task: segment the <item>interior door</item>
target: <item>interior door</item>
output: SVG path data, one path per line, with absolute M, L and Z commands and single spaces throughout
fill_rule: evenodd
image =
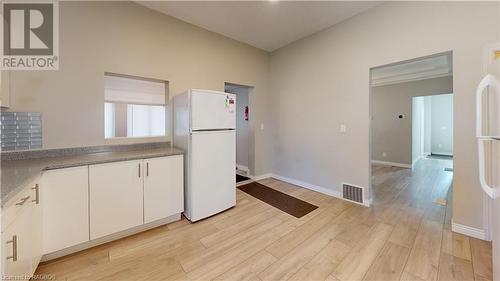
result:
M 236 125 L 235 117 L 236 101 L 236 95 L 220 92 L 211 92 L 209 91 L 205 92 L 193 90 L 191 97 L 191 129 L 196 130 L 231 129 L 234 129 Z
M 184 208 L 184 202 L 183 155 L 172 156 L 159 158 L 146 159 L 144 160 L 146 167 L 144 186 L 144 222 L 147 223 L 173 215 L 181 213 Z
M 235 149 L 235 130 L 229 130 L 227 131 L 216 131 L 196 132 L 191 135 L 190 189 L 191 209 L 192 207 L 190 220 L 195 221 L 217 213 L 234 206 L 236 202 L 235 177 L 236 154 Z
M 89 166 L 90 222 L 90 239 L 95 239 L 143 224 L 143 180 L 144 174 L 142 160 L 135 160 L 133 161 L 128 161 L 94 165 Z

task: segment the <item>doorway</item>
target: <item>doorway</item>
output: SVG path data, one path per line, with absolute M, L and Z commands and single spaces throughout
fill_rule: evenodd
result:
M 381 66 L 370 69 L 370 196 L 374 208 L 382 210 L 390 206 L 391 202 L 401 200 L 409 200 L 420 205 L 423 212 L 428 208 L 451 209 L 447 203 L 450 199 L 453 170 L 453 83 L 452 52 L 442 53 Z
M 235 94 L 236 96 L 236 165 L 235 169 L 236 175 L 236 182 L 241 183 L 249 181 L 251 178 L 251 171 L 253 168 L 252 147 L 253 147 L 251 126 L 250 125 L 250 117 L 251 110 L 250 106 L 251 102 L 251 96 L 254 88 L 255 87 L 225 82 L 225 92 Z
M 412 98 L 412 167 L 414 167 L 419 160 L 425 157 L 432 159 L 444 159 L 453 160 L 453 94 L 443 94 L 441 95 L 420 96 Z

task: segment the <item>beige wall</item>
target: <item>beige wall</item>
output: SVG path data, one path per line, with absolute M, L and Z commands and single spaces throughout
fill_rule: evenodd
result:
M 374 160 L 397 163 L 408 165 L 412 165 L 412 98 L 418 96 L 445 94 L 453 93 L 453 78 L 449 76 L 447 77 L 436 78 L 374 87 L 371 88 L 371 110 L 373 118 L 372 123 L 372 160 Z M 402 119 L 397 118 L 400 113 L 406 116 Z M 384 151 L 386 154 L 385 158 L 383 155 Z
M 476 144 L 474 134 L 474 89 L 483 74 L 483 46 L 499 41 L 499 3 L 392 2 L 384 4 L 319 33 L 296 42 L 271 54 L 271 58 L 264 52 L 129 2 L 60 2 L 60 70 L 53 72 L 16 72 L 12 78 L 11 106 L 13 110 L 42 112 L 44 123 L 44 148 L 105 144 L 103 106 L 103 75 L 105 71 L 169 80 L 171 97 L 189 87 L 223 90 L 224 82 L 253 86 L 251 129 L 255 138 L 255 175 L 271 172 L 338 191 L 341 181 L 367 187 L 370 179 L 369 148 L 369 68 L 451 50 L 454 66 L 455 119 L 454 134 L 455 141 L 454 221 L 473 227 L 482 228 L 482 196 L 478 181 Z M 339 133 L 340 124 L 347 124 L 347 133 Z M 264 130 L 259 129 L 262 122 Z
M 499 3 L 457 2 L 389 2 L 377 7 L 328 29 L 276 51 L 271 55 L 272 92 L 279 97 L 279 129 L 277 135 L 276 173 L 338 192 L 342 181 L 366 187 L 369 186 L 370 175 L 369 68 L 448 51 L 453 51 L 455 124 L 454 129 L 454 199 L 453 218 L 458 223 L 477 228 L 483 228 L 482 215 L 483 195 L 478 181 L 477 152 L 474 128 L 475 116 L 474 90 L 483 75 L 483 46 L 499 41 Z M 340 124 L 347 124 L 347 133 L 339 133 Z
M 11 92 L 11 110 L 26 111 L 40 111 L 43 115 L 44 148 L 53 148 L 98 145 L 121 142 L 143 142 L 145 139 L 123 140 L 104 140 L 104 113 L 103 106 L 104 72 L 109 72 L 169 80 L 171 97 L 189 88 L 224 90 L 224 82 L 229 82 L 255 86 L 253 105 L 254 104 L 252 124 L 265 123 L 265 130 L 255 130 L 255 159 L 256 173 L 260 174 L 270 172 L 272 155 L 272 139 L 267 133 L 273 129 L 268 87 L 269 55 L 265 52 L 167 16 L 131 2 L 60 2 L 60 70 L 51 72 L 17 72 L 12 75 Z

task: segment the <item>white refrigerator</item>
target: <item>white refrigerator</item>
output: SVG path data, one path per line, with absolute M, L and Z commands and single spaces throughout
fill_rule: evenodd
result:
M 483 212 L 485 220 L 487 238 L 492 239 L 493 269 L 493 280 L 500 280 L 500 79 L 500 45 L 490 46 L 485 49 L 485 70 L 486 76 L 482 79 L 477 88 L 476 95 L 476 133 L 479 157 L 479 171 L 480 183 L 484 193 L 484 207 Z
M 173 145 L 185 151 L 185 208 L 184 215 L 193 222 L 203 219 L 235 206 L 236 202 L 236 182 L 235 178 L 236 156 L 235 116 L 236 98 L 234 94 L 207 90 L 191 89 L 181 94 L 177 95 L 173 98 L 173 120 L 174 126 Z

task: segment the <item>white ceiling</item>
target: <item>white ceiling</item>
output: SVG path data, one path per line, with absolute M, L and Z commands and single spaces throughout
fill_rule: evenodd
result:
M 372 79 L 371 84 L 373 86 L 379 86 L 414 81 L 434 78 L 448 76 L 452 76 L 452 58 L 451 53 L 447 53 L 439 55 L 389 65 L 376 68 L 372 70 L 371 75 Z
M 140 4 L 184 21 L 267 51 L 273 51 L 290 43 L 338 23 L 382 3 L 371 1 L 143 1 Z

